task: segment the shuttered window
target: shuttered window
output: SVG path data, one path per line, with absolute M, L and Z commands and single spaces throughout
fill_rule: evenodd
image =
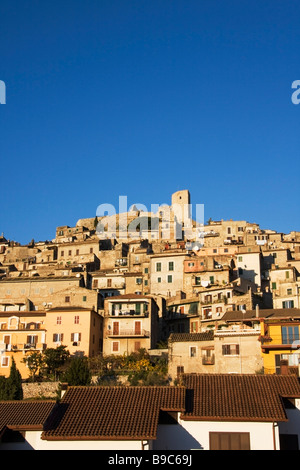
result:
M 222 433 L 214 432 L 209 432 L 210 446 L 210 450 L 250 450 L 250 433 L 232 433 L 220 432 Z

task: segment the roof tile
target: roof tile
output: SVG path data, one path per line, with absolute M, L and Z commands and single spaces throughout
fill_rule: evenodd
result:
M 119 387 L 70 387 L 42 436 L 43 439 L 51 440 L 82 439 L 155 439 L 156 435 L 159 415 L 159 410 L 185 411 L 185 387 Z

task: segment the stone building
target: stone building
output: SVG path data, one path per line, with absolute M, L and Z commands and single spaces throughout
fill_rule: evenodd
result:
M 119 296 L 106 298 L 104 307 L 103 342 L 103 352 L 105 355 L 116 354 L 118 355 L 129 354 L 143 348 L 147 350 L 154 349 L 159 341 L 158 332 L 159 332 L 158 317 L 158 306 L 155 301 L 151 296 L 147 296 L 132 294 L 125 294 Z

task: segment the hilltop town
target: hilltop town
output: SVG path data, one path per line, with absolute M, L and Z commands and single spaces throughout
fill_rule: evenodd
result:
M 120 227 L 125 214 L 117 214 L 113 231 L 105 216 L 80 219 L 73 227 L 57 226 L 55 238 L 50 241 L 32 242 L 25 246 L 1 236 L 0 243 L 0 375 L 8 376 L 13 356 L 24 379 L 30 373 L 23 360 L 27 354 L 64 344 L 71 354 L 92 357 L 99 355 L 127 355 L 142 349 L 155 356 L 165 352 L 168 356 L 169 374 L 173 383 L 182 373 L 191 372 L 261 373 L 268 374 L 280 373 L 283 365 L 290 370 L 298 370 L 298 324 L 300 316 L 300 231 L 286 234 L 260 228 L 256 223 L 230 220 L 206 221 L 200 228 L 196 242 L 191 239 L 191 228 L 195 225 L 189 214 L 178 230 L 178 207 L 186 208 L 190 203 L 189 190 L 175 192 L 171 197 L 171 205 L 164 208 L 168 213 L 167 219 L 161 211 L 156 214 L 143 212 L 134 207 L 126 214 L 127 227 Z
M 22 245 L 1 237 L 0 245 L 0 377 L 10 381 L 12 366 L 17 367 L 23 382 L 34 378 L 27 358 L 53 350 L 66 349 L 72 358 L 107 359 L 112 369 L 114 360 L 122 358 L 129 368 L 132 355 L 138 355 L 140 371 L 163 359 L 167 365 L 167 382 L 127 382 L 93 383 L 98 386 L 61 385 L 61 403 L 53 399 L 41 400 L 0 401 L 0 449 L 121 449 L 125 450 L 194 449 L 299 449 L 299 409 L 300 231 L 286 234 L 260 228 L 258 224 L 245 221 L 210 220 L 200 225 L 191 218 L 189 190 L 172 193 L 170 205 L 150 213 L 132 207 L 129 212 L 77 220 L 75 226 L 58 226 L 53 240 Z

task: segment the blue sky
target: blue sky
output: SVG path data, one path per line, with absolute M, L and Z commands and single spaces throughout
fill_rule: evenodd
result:
M 300 230 L 299 209 L 299 181 L 300 107 L 291 103 L 292 82 L 300 79 L 300 4 L 298 0 L 59 0 L 0 0 L 0 79 L 6 83 L 6 105 L 0 105 L 1 202 L 0 229 L 6 237 L 23 243 L 54 238 L 56 225 L 74 225 L 79 218 L 94 217 L 98 204 L 109 203 L 118 208 L 119 195 L 127 195 L 128 204 L 141 203 L 150 208 L 151 204 L 170 203 L 171 194 L 180 189 L 190 189 L 192 205 L 205 204 L 205 218 L 244 220 L 259 223 L 261 228 L 282 231 Z

